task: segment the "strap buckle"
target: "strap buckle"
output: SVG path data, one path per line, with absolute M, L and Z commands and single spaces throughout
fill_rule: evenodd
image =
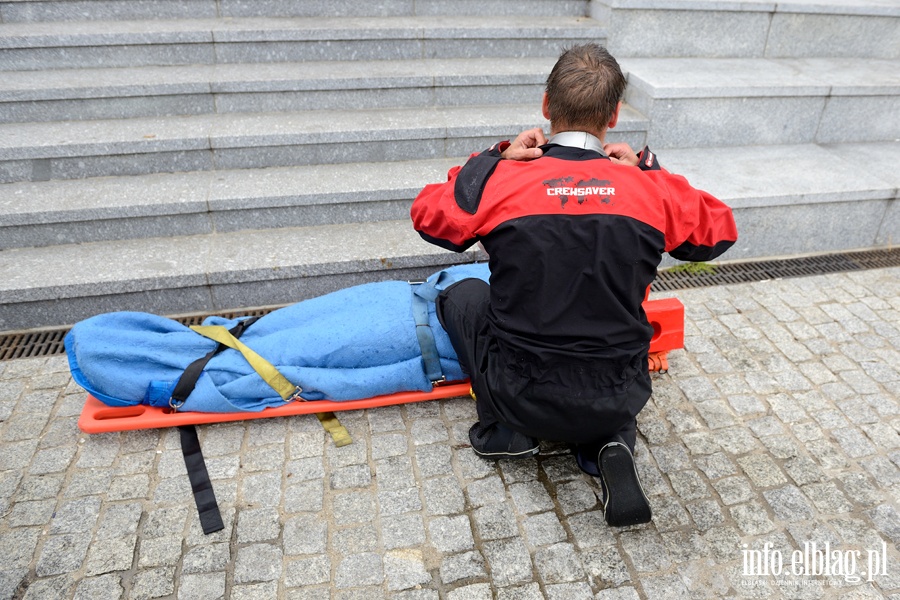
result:
M 177 400 L 173 397 L 170 397 L 168 403 L 172 410 L 176 412 L 185 404 L 185 400 Z
M 298 401 L 305 402 L 305 400 L 300 395 L 303 390 L 300 386 L 295 386 L 294 392 L 290 396 L 284 400 L 286 404 L 294 401 Z

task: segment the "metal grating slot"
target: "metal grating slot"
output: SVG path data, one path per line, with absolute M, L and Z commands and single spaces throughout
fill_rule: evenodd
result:
M 861 269 L 886 268 L 897 266 L 897 250 L 875 250 L 873 251 L 848 253 L 848 258 Z
M 64 345 L 63 340 L 69 328 L 61 330 L 48 330 L 33 332 L 21 332 L 0 336 L 0 360 L 11 360 L 19 358 L 28 358 L 58 355 L 64 353 Z
M 64 339 L 70 328 L 61 329 L 18 332 L 13 332 L 4 334 L 0 333 L 0 361 L 10 360 L 22 358 L 33 358 L 60 355 L 65 353 Z M 231 319 L 241 316 L 262 316 L 281 307 L 277 306 L 235 311 L 219 313 L 206 313 L 171 317 L 186 326 L 199 325 L 209 316 L 220 316 L 227 319 Z
M 864 251 L 743 263 L 710 265 L 709 270 L 685 269 L 678 268 L 661 271 L 651 287 L 652 291 L 673 291 L 679 289 L 754 282 L 775 279 L 811 276 L 876 268 L 887 268 L 900 266 L 900 249 L 884 249 L 878 250 Z
M 753 262 L 712 265 L 708 270 L 672 269 L 661 271 L 651 287 L 653 291 L 675 291 L 681 289 L 745 283 L 785 278 L 811 276 L 868 269 L 900 267 L 900 248 L 850 252 L 815 256 Z M 63 341 L 69 327 L 63 329 L 20 332 L 0 333 L 0 360 L 58 355 L 64 353 Z M 209 316 L 215 315 L 230 319 L 242 316 L 262 316 L 282 306 L 275 306 L 217 313 L 208 313 L 174 316 L 173 319 L 187 326 L 198 325 Z

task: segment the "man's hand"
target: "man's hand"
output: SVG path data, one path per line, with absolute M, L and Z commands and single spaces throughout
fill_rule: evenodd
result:
M 604 145 L 604 150 L 610 158 L 613 163 L 634 166 L 638 165 L 639 159 L 630 146 L 626 143 L 612 143 Z
M 539 158 L 543 153 L 539 146 L 548 143 L 544 133 L 540 128 L 536 128 L 520 133 L 507 149 L 502 152 L 501 156 L 505 159 L 525 161 Z

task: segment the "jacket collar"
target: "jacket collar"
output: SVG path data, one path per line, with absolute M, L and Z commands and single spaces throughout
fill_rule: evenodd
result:
M 602 157 L 607 157 L 604 151 L 602 142 L 595 136 L 586 132 L 574 131 L 566 131 L 555 134 L 548 139 L 548 144 L 552 144 L 577 148 L 593 151 L 599 153 Z

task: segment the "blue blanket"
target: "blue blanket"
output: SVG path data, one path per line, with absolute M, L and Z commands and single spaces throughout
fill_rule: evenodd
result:
M 249 327 L 239 340 L 273 364 L 289 381 L 302 387 L 305 400 L 351 400 L 404 391 L 430 391 L 433 385 L 425 373 L 413 315 L 411 285 L 405 282 L 391 281 L 355 286 L 267 313 Z M 139 404 L 167 407 L 176 383 L 188 365 L 217 347 L 217 343 L 170 319 L 146 313 L 116 312 L 94 316 L 76 324 L 66 337 L 65 344 L 73 379 L 90 393 L 109 406 L 129 406 Z M 256 411 L 285 403 L 259 376 L 237 350 L 225 349 L 211 359 L 181 410 L 204 412 Z M 448 336 L 437 320 L 433 302 L 428 302 L 428 320 L 433 332 L 444 376 L 450 381 L 464 378 Z M 488 281 L 489 273 L 486 263 L 455 266 L 432 275 L 428 281 L 440 290 L 461 279 L 475 277 Z M 207 318 L 203 325 L 233 326 L 241 319 Z

